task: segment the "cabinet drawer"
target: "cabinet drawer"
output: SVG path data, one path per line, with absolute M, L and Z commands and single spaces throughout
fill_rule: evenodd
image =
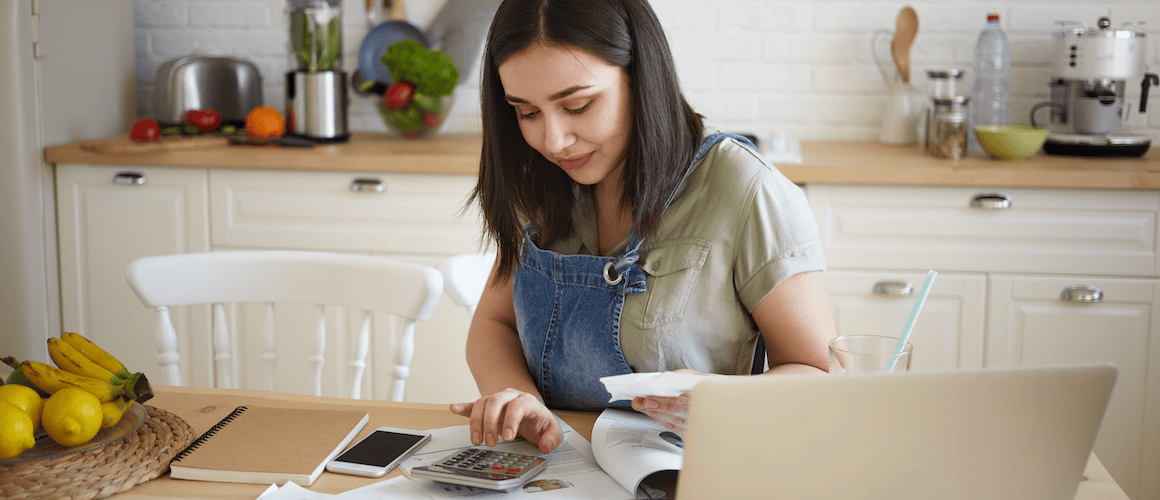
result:
M 408 255 L 448 255 L 478 251 L 481 227 L 477 209 L 460 215 L 462 207 L 474 185 L 474 176 L 454 175 L 237 170 L 212 170 L 210 174 L 212 241 L 214 246 L 343 251 L 366 251 Z
M 879 269 L 931 269 L 942 271 L 1010 272 L 1152 276 L 1157 271 L 1155 239 L 1157 225 L 1158 193 L 1149 191 L 855 186 L 843 185 L 809 185 L 806 192 L 819 225 L 828 264 L 832 267 Z

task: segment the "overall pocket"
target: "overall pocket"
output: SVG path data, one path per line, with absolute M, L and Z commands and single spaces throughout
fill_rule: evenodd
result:
M 681 320 L 684 315 L 688 302 L 710 250 L 711 242 L 695 238 L 680 238 L 647 244 L 642 249 L 643 256 L 639 264 L 647 274 L 646 283 L 647 290 L 644 295 L 644 307 L 637 312 L 635 319 L 641 329 L 651 329 Z

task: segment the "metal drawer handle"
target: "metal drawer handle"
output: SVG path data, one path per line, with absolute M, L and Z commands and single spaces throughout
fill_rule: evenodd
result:
M 1011 197 L 1003 193 L 981 193 L 974 196 L 970 204 L 972 208 L 992 210 L 1002 210 L 1011 208 Z
M 144 185 L 147 183 L 147 179 L 145 175 L 139 172 L 123 171 L 115 174 L 113 181 L 114 184 L 125 185 Z
M 385 184 L 380 180 L 372 178 L 357 178 L 350 184 L 350 190 L 354 192 L 371 192 L 380 193 L 385 191 Z
M 913 287 L 910 283 L 898 281 L 883 281 L 875 284 L 873 288 L 873 293 L 876 295 L 883 295 L 905 297 L 910 297 L 913 293 Z
M 1103 294 L 1102 290 L 1098 286 L 1082 285 L 1073 285 L 1064 289 L 1061 294 L 1061 298 L 1065 301 L 1083 303 L 1097 303 L 1102 302 Z

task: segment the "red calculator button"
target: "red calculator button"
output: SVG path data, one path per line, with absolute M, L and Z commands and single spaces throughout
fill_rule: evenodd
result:
M 497 465 L 490 468 L 493 470 L 504 470 L 504 467 L 499 465 Z
M 519 468 L 513 467 L 507 469 L 507 472 L 515 474 L 515 473 L 519 473 L 521 469 Z

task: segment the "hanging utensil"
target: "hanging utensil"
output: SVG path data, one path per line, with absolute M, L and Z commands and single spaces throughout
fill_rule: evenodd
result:
M 892 61 L 892 45 L 894 33 L 888 30 L 878 30 L 872 35 L 871 42 L 872 55 L 877 67 L 883 78 L 885 83 L 890 84 L 901 82 L 901 78 L 896 66 Z
M 900 12 L 896 21 L 896 31 L 891 46 L 891 52 L 899 74 L 903 83 L 909 83 L 910 69 L 910 52 L 911 46 L 917 34 L 919 26 L 917 15 L 913 8 L 906 6 Z

